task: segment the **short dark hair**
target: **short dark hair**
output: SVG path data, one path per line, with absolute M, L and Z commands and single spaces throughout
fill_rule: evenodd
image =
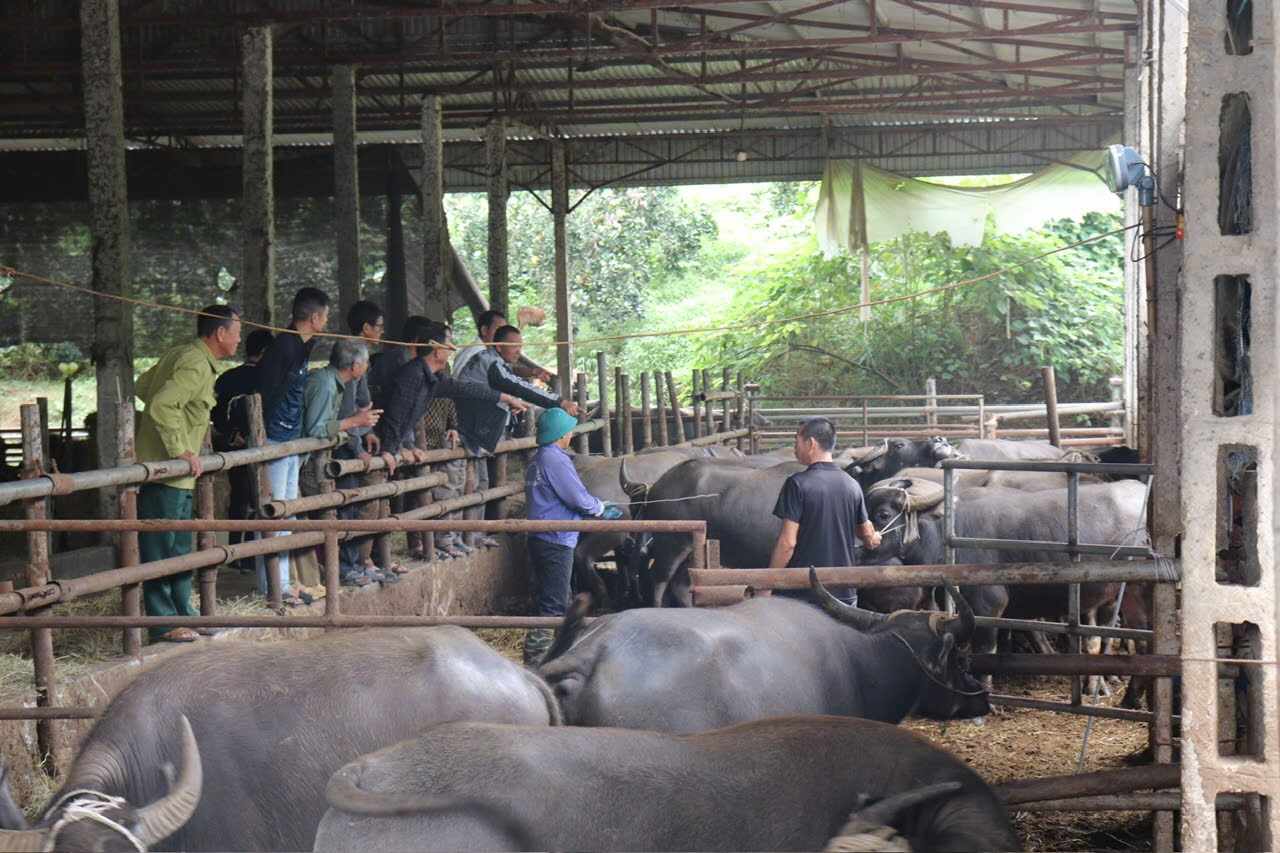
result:
M 813 439 L 823 451 L 831 452 L 834 448 L 836 443 L 836 430 L 833 424 L 828 418 L 821 416 L 814 416 L 803 421 L 798 430 L 799 435 L 806 439 Z
M 206 338 L 213 336 L 218 329 L 229 328 L 242 314 L 236 306 L 215 304 L 202 308 L 197 319 L 196 327 L 197 337 Z
M 492 325 L 494 321 L 500 318 L 505 320 L 506 316 L 504 312 L 491 309 L 483 311 L 479 314 L 476 320 L 477 332 L 481 331 L 486 327 Z
M 273 336 L 270 331 L 263 329 L 256 329 L 247 336 L 244 344 L 246 357 L 250 359 L 263 354 L 270 346 L 273 340 Z
M 450 332 L 449 326 L 443 322 L 432 320 L 422 315 L 413 315 L 406 320 L 403 343 L 428 345 L 434 343 L 442 343 L 446 341 Z M 417 356 L 429 354 L 434 346 L 424 346 L 415 348 Z
M 497 330 L 494 335 L 494 343 L 500 343 L 504 342 L 513 335 L 518 335 L 522 334 L 520 329 L 512 325 L 504 325 Z
M 314 315 L 329 306 L 330 302 L 328 295 L 318 288 L 310 287 L 303 287 L 297 291 L 293 300 L 291 314 L 292 320 L 296 322 L 306 321 Z
M 378 320 L 384 316 L 382 309 L 372 301 L 362 300 L 353 304 L 347 314 L 347 326 L 352 335 L 361 335 L 364 325 L 376 326 Z

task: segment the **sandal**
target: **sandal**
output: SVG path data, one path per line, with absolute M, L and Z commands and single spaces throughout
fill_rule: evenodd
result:
M 368 585 L 374 581 L 364 572 L 352 572 L 341 576 L 340 581 L 341 585 L 360 588 Z
M 396 575 L 404 575 L 410 573 L 412 570 L 402 565 L 398 562 L 393 562 L 389 568 L 390 572 Z
M 198 634 L 190 628 L 182 627 L 177 627 L 160 636 L 158 641 L 177 643 L 184 643 L 195 642 L 198 638 Z

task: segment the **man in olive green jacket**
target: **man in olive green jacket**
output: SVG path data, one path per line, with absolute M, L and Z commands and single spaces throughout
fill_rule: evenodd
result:
M 191 519 L 194 483 L 202 471 L 199 457 L 215 400 L 213 389 L 218 370 L 218 360 L 232 356 L 239 346 L 241 326 L 239 311 L 229 306 L 215 305 L 204 308 L 197 320 L 197 340 L 169 350 L 136 381 L 135 395 L 146 406 L 137 423 L 136 455 L 139 462 L 184 459 L 190 464 L 191 474 L 162 483 L 147 483 L 138 491 L 138 518 Z M 144 609 L 148 616 L 198 616 L 190 603 L 193 575 L 191 571 L 143 582 Z M 191 532 L 161 532 L 139 534 L 140 557 L 145 563 L 188 554 L 191 550 Z M 189 628 L 151 627 L 150 641 L 191 642 L 198 636 Z

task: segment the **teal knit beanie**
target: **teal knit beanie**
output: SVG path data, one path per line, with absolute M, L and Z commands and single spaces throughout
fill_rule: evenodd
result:
M 562 409 L 557 407 L 548 409 L 542 412 L 537 423 L 537 442 L 540 446 L 550 444 L 558 440 L 577 426 L 577 419 Z

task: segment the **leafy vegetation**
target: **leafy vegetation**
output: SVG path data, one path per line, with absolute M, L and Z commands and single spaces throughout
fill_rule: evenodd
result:
M 1020 400 L 1038 397 L 1037 367 L 1056 366 L 1063 400 L 1106 399 L 1108 378 L 1122 369 L 1123 238 L 1117 235 L 1037 261 L 1039 255 L 1120 226 L 1119 215 L 1092 214 L 1019 235 L 989 234 L 979 247 L 954 247 L 945 235 L 915 234 L 870 248 L 870 296 L 879 302 L 864 325 L 856 307 L 808 319 L 787 319 L 857 305 L 861 288 L 861 258 L 822 258 L 811 233 L 816 184 L 787 184 L 600 190 L 581 196 L 568 221 L 569 268 L 578 370 L 591 370 L 596 348 L 630 369 L 670 369 L 683 379 L 691 368 L 733 366 L 772 391 L 836 393 L 919 393 L 927 377 L 937 377 L 942 392 L 987 394 L 989 399 Z M 239 211 L 231 201 L 140 202 L 132 206 L 134 286 L 143 298 L 190 307 L 239 299 Z M 17 344 L 0 350 L 0 377 L 24 400 L 28 386 L 60 402 L 63 371 L 77 364 L 76 421 L 83 415 L 81 386 L 93 383 L 87 362 L 90 303 L 85 297 L 17 283 L 0 292 L 0 344 Z M 0 258 L 11 265 L 75 283 L 88 279 L 89 242 L 84 207 L 47 205 L 0 211 Z M 511 305 L 545 308 L 548 322 L 525 332 L 532 356 L 552 363 L 554 263 L 551 216 L 538 198 L 517 191 L 509 203 Z M 277 311 L 283 312 L 294 289 L 309 283 L 336 293 L 331 201 L 282 199 L 277 216 Z M 487 290 L 487 212 L 484 196 L 458 193 L 445 199 L 453 240 L 480 287 Z M 379 196 L 364 199 L 362 242 L 364 290 L 369 299 L 384 300 L 386 206 Z M 189 335 L 190 318 L 141 308 L 135 312 L 135 345 L 140 356 L 150 357 Z M 422 243 L 414 198 L 402 207 L 410 282 L 420 276 Z M 998 272 L 991 281 L 923 295 L 942 285 Z M 470 337 L 470 317 L 464 308 L 453 317 L 461 338 Z M 692 328 L 718 331 L 666 336 L 661 333 Z M 79 345 L 40 346 L 68 339 Z
M 870 321 L 864 324 L 857 309 L 800 321 L 787 318 L 859 304 L 861 265 L 859 257 L 822 258 L 811 239 L 799 244 L 773 265 L 746 273 L 725 321 L 747 327 L 701 341 L 698 354 L 703 360 L 736 363 L 770 390 L 797 393 L 917 393 L 931 376 L 949 393 L 983 393 L 990 399 L 1019 400 L 1038 396 L 1037 369 L 1054 364 L 1069 399 L 1106 399 L 1108 378 L 1121 370 L 1123 358 L 1122 236 L 1118 235 L 1048 257 L 1040 257 L 1089 236 L 1119 228 L 1119 215 L 1089 214 L 1083 221 L 1059 220 L 1041 231 L 1011 236 L 988 235 L 980 247 L 953 247 L 946 235 L 916 234 L 870 247 L 869 259 L 870 301 L 897 300 L 873 306 Z M 941 286 L 995 274 L 989 281 L 930 293 Z

